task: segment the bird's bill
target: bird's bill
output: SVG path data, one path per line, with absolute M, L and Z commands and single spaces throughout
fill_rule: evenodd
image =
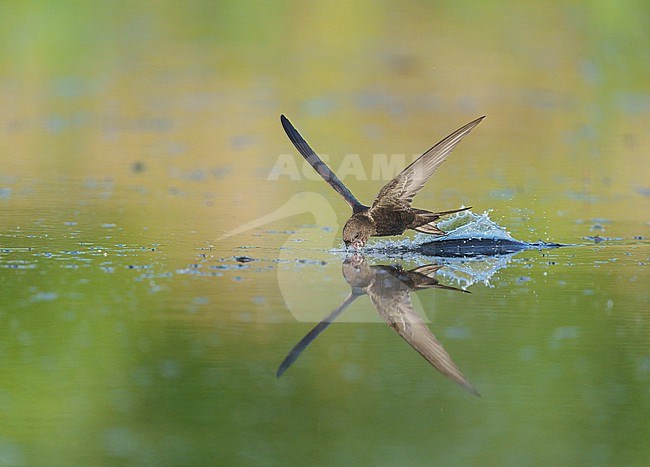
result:
M 344 242 L 346 247 L 347 248 L 353 247 L 352 248 L 352 249 L 357 250 L 361 249 L 364 245 L 364 242 L 360 240 L 353 240 L 355 241 L 348 242 Z

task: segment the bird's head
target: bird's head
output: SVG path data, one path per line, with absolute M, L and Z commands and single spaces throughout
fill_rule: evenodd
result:
M 355 250 L 363 247 L 374 230 L 371 220 L 367 216 L 363 215 L 358 216 L 356 215 L 350 218 L 346 223 L 343 229 L 343 239 L 346 247 L 352 246 Z

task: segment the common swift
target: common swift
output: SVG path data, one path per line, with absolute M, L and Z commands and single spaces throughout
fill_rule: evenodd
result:
M 443 266 L 432 264 L 423 266 L 410 270 L 405 270 L 398 266 L 379 265 L 369 266 L 363 257 L 357 253 L 345 260 L 342 267 L 343 275 L 351 287 L 351 291 L 347 298 L 333 311 L 316 325 L 290 352 L 277 370 L 277 377 L 281 376 L 310 344 L 358 297 L 367 294 L 381 317 L 388 324 L 435 368 L 447 377 L 456 382 L 475 395 L 480 395 L 473 386 L 465 377 L 413 307 L 410 297 L 410 292 L 430 288 L 435 288 L 467 292 L 453 287 L 440 284 L 433 275 Z
M 414 197 L 460 141 L 476 126 L 483 120 L 483 116 L 467 124 L 446 137 L 415 160 L 382 188 L 371 206 L 363 205 L 319 157 L 285 116 L 281 114 L 281 123 L 290 140 L 306 160 L 345 200 L 352 207 L 353 213 L 343 228 L 343 238 L 345 245 L 358 249 L 364 246 L 370 236 L 380 236 L 401 235 L 407 229 L 438 236 L 447 234 L 436 226 L 436 221 L 442 216 L 467 210 L 471 207 L 435 212 L 410 207 Z

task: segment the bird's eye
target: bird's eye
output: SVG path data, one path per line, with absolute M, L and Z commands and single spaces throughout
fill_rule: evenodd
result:
M 359 233 L 355 233 L 354 238 L 354 239 L 358 239 L 360 234 Z

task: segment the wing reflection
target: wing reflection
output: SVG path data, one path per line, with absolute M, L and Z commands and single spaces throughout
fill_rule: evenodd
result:
M 351 291 L 347 298 L 298 342 L 277 369 L 277 377 L 281 376 L 310 344 L 359 296 L 367 294 L 380 315 L 392 328 L 436 369 L 474 394 L 480 396 L 478 392 L 466 378 L 411 304 L 410 292 L 430 288 L 469 292 L 441 284 L 434 277 L 435 273 L 444 266 L 434 264 L 423 266 L 407 271 L 398 266 L 379 265 L 369 266 L 361 254 L 355 254 L 344 261 L 342 268 L 343 275 L 351 287 Z

